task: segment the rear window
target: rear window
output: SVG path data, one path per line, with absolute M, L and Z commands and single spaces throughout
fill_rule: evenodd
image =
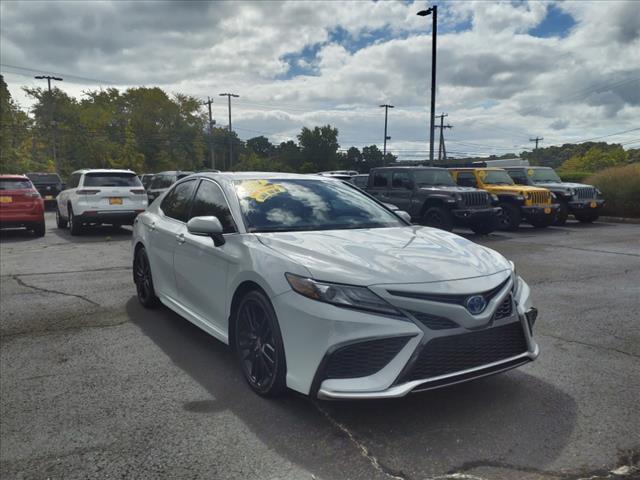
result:
M 96 187 L 134 187 L 141 186 L 141 182 L 135 174 L 131 173 L 123 173 L 97 172 L 95 173 L 86 173 L 84 179 L 83 186 Z
M 168 188 L 175 183 L 176 179 L 173 175 L 157 175 L 153 177 L 149 189 L 161 189 Z
M 32 184 L 29 180 L 21 179 L 0 179 L 0 190 L 8 190 L 27 189 L 32 189 Z
M 30 178 L 32 182 L 37 183 L 49 183 L 51 184 L 60 183 L 60 178 L 57 174 L 37 173 L 27 173 L 26 175 Z

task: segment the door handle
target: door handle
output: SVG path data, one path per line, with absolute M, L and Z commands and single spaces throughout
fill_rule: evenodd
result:
M 176 235 L 176 239 L 179 244 L 183 244 L 185 241 L 185 239 L 184 234 L 181 233 Z
M 147 225 L 148 227 L 151 231 L 155 231 L 156 226 L 155 228 L 156 222 L 154 221 Z

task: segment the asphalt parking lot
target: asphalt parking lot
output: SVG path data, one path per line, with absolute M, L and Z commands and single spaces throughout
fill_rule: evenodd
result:
M 515 371 L 440 390 L 411 395 L 403 399 L 361 402 L 318 402 L 292 393 L 278 400 L 265 400 L 251 393 L 227 348 L 165 308 L 150 312 L 139 306 L 130 276 L 130 229 L 97 228 L 78 238 L 55 228 L 53 214 L 47 213 L 47 234 L 42 240 L 14 230 L 0 233 L 1 280 L 0 363 L 0 478 L 16 478 L 361 479 L 570 479 L 639 478 L 640 446 L 640 225 L 601 223 L 505 233 L 469 238 L 496 249 L 515 262 L 520 273 L 530 284 L 541 315 L 536 326 L 542 354 L 537 361 Z

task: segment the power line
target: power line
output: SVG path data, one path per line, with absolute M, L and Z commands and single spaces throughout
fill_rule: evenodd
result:
M 529 141 L 531 142 L 535 142 L 535 150 L 539 149 L 538 148 L 538 145 L 540 141 L 544 140 L 544 138 L 536 136 L 536 137 L 532 139 L 530 137 Z

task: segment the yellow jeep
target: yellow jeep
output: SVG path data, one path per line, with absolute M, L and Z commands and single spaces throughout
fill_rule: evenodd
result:
M 498 218 L 499 229 L 515 231 L 523 219 L 538 228 L 547 227 L 553 223 L 559 206 L 555 201 L 554 195 L 546 188 L 519 185 L 515 185 L 513 180 L 505 170 L 500 168 L 451 168 L 450 170 L 457 184 L 461 186 L 469 186 L 483 189 L 496 196 L 502 211 Z

